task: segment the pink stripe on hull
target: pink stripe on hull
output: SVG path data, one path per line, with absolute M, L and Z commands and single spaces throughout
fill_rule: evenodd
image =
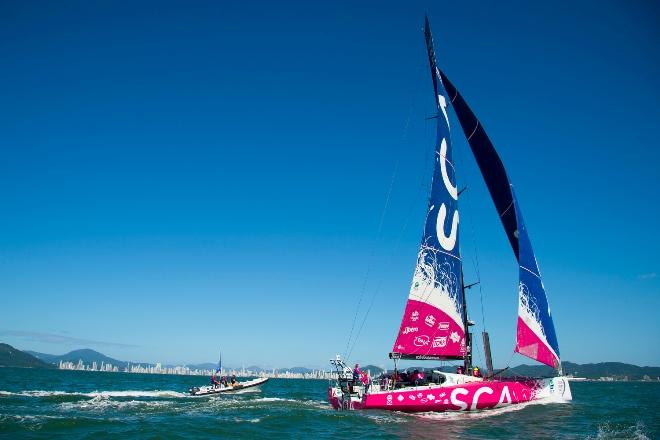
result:
M 540 384 L 535 380 L 524 380 L 522 381 L 488 381 L 471 383 L 446 387 L 433 388 L 421 387 L 409 390 L 401 390 L 367 395 L 363 402 L 356 402 L 355 409 L 379 409 L 412 412 L 421 412 L 434 411 L 438 412 L 453 411 L 468 411 L 479 410 L 530 401 L 535 399 L 537 390 Z

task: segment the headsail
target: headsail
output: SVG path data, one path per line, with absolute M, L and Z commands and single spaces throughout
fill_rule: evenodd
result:
M 548 302 L 538 266 L 515 194 L 511 187 L 513 196 L 518 226 L 519 260 L 519 307 L 517 325 L 517 337 L 515 351 L 552 367 L 560 368 L 559 348 Z
M 462 358 L 466 352 L 464 318 L 458 226 L 459 222 L 458 199 L 447 112 L 447 94 L 444 88 L 436 65 L 432 38 L 427 20 L 425 24 L 425 35 L 437 106 L 437 135 L 432 186 L 423 236 L 411 288 L 398 335 L 392 351 L 400 354 L 404 358 L 429 359 L 451 359 Z
M 560 366 L 558 344 L 546 294 L 542 283 L 538 267 L 524 223 L 520 207 L 516 200 L 515 195 L 501 160 L 482 126 L 454 85 L 449 80 L 441 70 L 439 74 L 451 100 L 452 104 L 492 198 L 519 265 L 519 313 L 518 317 L 516 351 L 535 360 L 556 368 Z

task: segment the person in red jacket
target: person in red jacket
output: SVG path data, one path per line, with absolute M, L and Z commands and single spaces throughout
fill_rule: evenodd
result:
M 360 379 L 362 373 L 360 369 L 359 370 L 359 365 L 357 362 L 353 370 L 353 380 L 357 383 Z

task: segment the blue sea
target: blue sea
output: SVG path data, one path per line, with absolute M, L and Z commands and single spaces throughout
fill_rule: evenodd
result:
M 570 403 L 526 404 L 476 413 L 420 414 L 416 415 L 376 411 L 336 412 L 326 401 L 327 382 L 320 380 L 272 379 L 260 388 L 236 394 L 210 397 L 191 397 L 185 392 L 190 386 L 206 384 L 209 378 L 193 376 L 157 375 L 7 368 L 0 368 L 0 438 L 86 439 L 149 438 L 195 439 L 216 438 L 292 438 L 309 439 L 336 438 L 367 439 L 371 438 L 460 439 L 660 439 L 660 383 L 624 382 L 572 382 L 574 400 Z

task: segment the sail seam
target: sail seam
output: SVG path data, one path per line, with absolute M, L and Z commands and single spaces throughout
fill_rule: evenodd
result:
M 514 204 L 513 199 L 510 204 L 507 207 L 500 215 L 500 217 L 503 217 L 511 207 L 513 204 L 513 202 Z
M 462 261 L 461 258 L 456 256 L 452 254 L 439 249 L 430 248 L 437 252 L 439 252 L 452 257 L 459 261 Z
M 469 141 L 475 133 L 477 129 L 479 126 L 479 121 L 478 119 L 475 127 L 473 131 L 469 137 L 466 139 Z
M 441 155 L 438 151 L 437 155 L 448 164 L 449 164 L 454 172 L 455 172 L 455 168 L 452 162 L 448 159 L 447 159 L 446 155 Z
M 519 265 L 520 268 L 525 270 L 532 274 L 533 275 L 540 280 L 542 280 L 541 279 L 540 275 L 539 275 L 527 268 L 521 265 Z

